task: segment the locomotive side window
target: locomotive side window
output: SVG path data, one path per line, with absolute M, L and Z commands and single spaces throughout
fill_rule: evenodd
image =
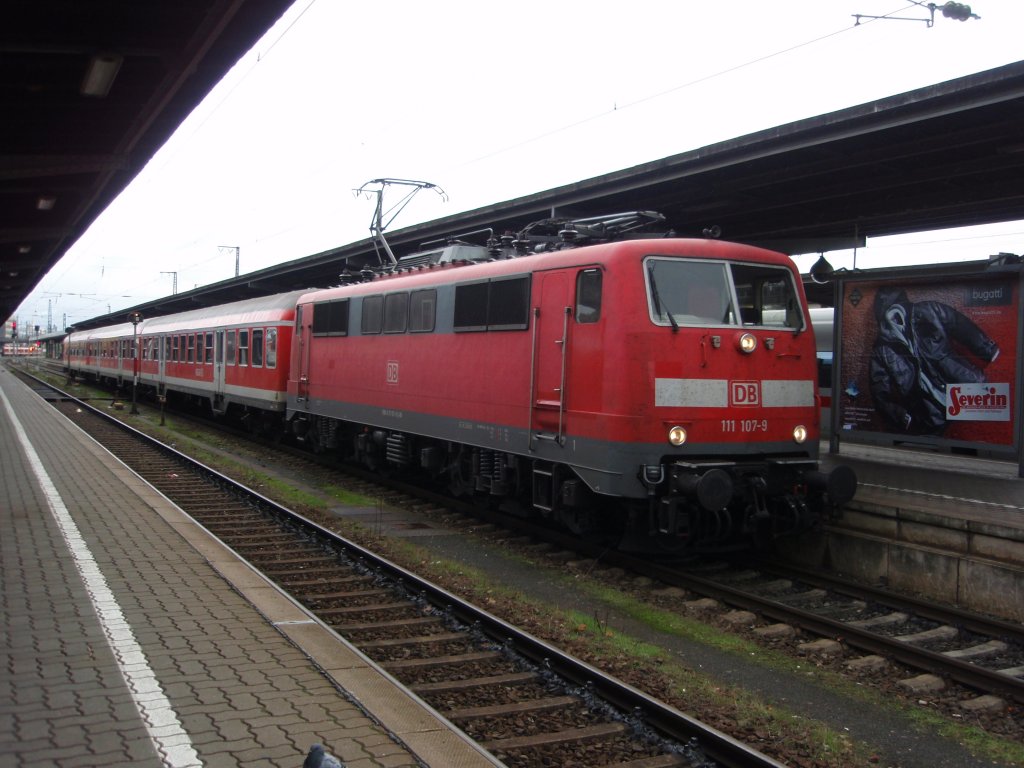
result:
M 596 323 L 600 318 L 602 298 L 602 273 L 596 269 L 589 269 L 580 272 L 577 278 L 576 305 L 575 313 L 576 321 L 580 323 Z
M 414 291 L 411 295 L 409 311 L 409 332 L 429 332 L 434 330 L 436 307 L 436 289 Z
M 519 330 L 528 328 L 530 284 L 528 275 L 457 285 L 455 291 L 454 326 L 455 331 Z
M 491 281 L 490 286 L 488 308 L 488 330 L 498 330 L 524 329 L 528 326 L 529 306 L 529 278 L 525 276 Z
M 486 329 L 487 323 L 487 306 L 488 282 L 457 284 L 455 291 L 454 328 L 458 331 L 481 331 Z
M 314 313 L 312 327 L 312 332 L 314 336 L 329 335 L 347 335 L 349 322 L 349 299 L 339 301 L 321 302 L 314 304 Z
M 266 332 L 266 358 L 265 362 L 267 368 L 276 368 L 277 358 L 277 328 L 268 328 Z
M 234 366 L 236 358 L 236 331 L 232 329 L 225 332 L 225 361 L 227 365 Z
M 361 334 L 377 334 L 381 333 L 383 322 L 383 296 L 376 296 L 364 297 L 362 301 L 361 322 Z
M 405 292 L 388 294 L 384 300 L 384 322 L 383 329 L 384 333 L 405 333 L 407 325 L 409 296 Z
M 249 363 L 249 331 L 245 329 L 238 331 L 238 366 L 247 366 Z
M 251 363 L 253 367 L 263 367 L 264 340 L 264 333 L 263 329 L 254 329 L 252 333 L 251 358 Z

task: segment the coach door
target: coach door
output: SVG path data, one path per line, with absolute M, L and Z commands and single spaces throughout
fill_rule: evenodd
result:
M 296 316 L 296 324 L 298 352 L 297 351 L 298 364 L 296 390 L 296 398 L 299 402 L 308 403 L 309 387 L 310 345 L 311 327 L 313 320 L 313 305 L 298 305 Z
M 565 272 L 539 274 L 539 289 L 533 310 L 533 349 L 532 362 L 533 372 L 532 417 L 530 447 L 534 448 L 538 440 L 552 441 L 559 445 L 563 444 L 564 423 L 566 403 L 567 356 L 568 338 L 572 308 L 572 280 Z
M 214 395 L 213 400 L 213 409 L 217 412 L 222 412 L 226 409 L 225 392 L 225 332 L 217 329 L 214 333 L 213 378 Z

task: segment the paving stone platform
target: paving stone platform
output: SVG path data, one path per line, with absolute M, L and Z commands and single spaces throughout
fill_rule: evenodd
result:
M 312 743 L 322 743 L 350 768 L 418 766 L 489 766 L 497 764 L 386 674 L 247 567 L 172 504 L 75 428 L 0 364 L 0 688 L 0 761 L 6 766 L 133 766 L 138 767 L 257 766 L 298 768 Z

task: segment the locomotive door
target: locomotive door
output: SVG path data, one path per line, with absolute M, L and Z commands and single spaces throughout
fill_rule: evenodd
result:
M 570 322 L 572 311 L 572 294 L 573 282 L 566 273 L 541 273 L 537 301 L 533 309 L 533 380 L 531 430 L 531 449 L 535 440 L 550 440 L 562 445 L 566 403 L 567 351 Z

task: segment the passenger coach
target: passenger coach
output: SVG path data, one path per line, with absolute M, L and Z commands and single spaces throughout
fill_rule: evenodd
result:
M 222 414 L 233 408 L 266 415 L 283 414 L 296 300 L 302 292 L 292 292 L 143 320 L 136 329 L 129 323 L 92 331 L 73 332 L 68 339 L 68 366 L 74 372 L 124 385 L 132 381 L 135 338 L 139 345 L 138 363 L 139 385 L 160 395 L 174 393 L 209 404 L 214 413 Z

